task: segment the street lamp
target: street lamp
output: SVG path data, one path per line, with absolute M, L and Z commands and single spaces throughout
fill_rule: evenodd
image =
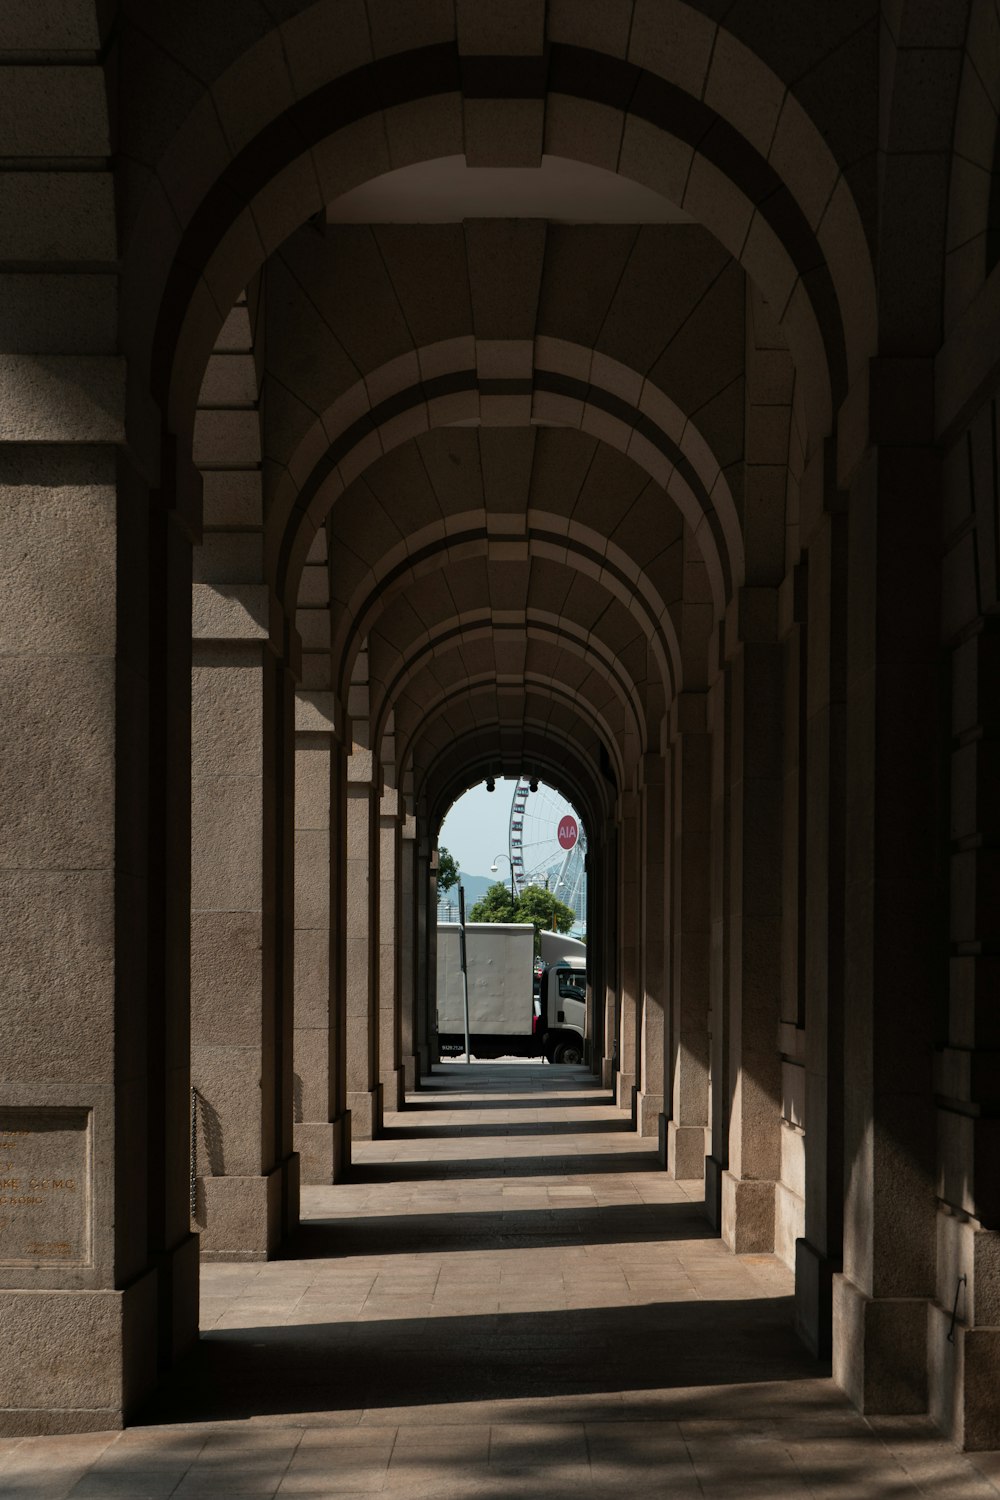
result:
M 498 860 L 503 857 L 510 866 L 510 877 L 512 906 L 516 904 L 514 874 L 513 863 L 509 856 L 505 854 L 499 853 L 494 856 L 494 860 L 490 867 L 490 873 L 498 873 Z

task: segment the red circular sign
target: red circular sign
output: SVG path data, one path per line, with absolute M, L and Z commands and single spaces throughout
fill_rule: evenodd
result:
M 574 847 L 578 839 L 578 826 L 576 820 L 571 815 L 566 815 L 560 821 L 557 832 L 558 841 L 562 849 L 569 851 Z

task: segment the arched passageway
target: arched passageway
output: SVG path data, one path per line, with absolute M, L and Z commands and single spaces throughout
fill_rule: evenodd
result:
M 1000 46 L 991 4 L 773 7 L 631 0 L 613 4 L 374 1 L 77 4 L 0 19 L 10 111 L 0 119 L 8 350 L 2 357 L 5 731 L 2 973 L 10 1000 L 1 1102 L 0 1301 L 13 1374 L 0 1376 L 2 1421 L 11 1433 L 111 1430 L 131 1418 L 198 1336 L 198 1264 L 265 1265 L 294 1244 L 303 1192 L 349 1193 L 435 1077 L 436 872 L 440 820 L 460 791 L 489 776 L 535 774 L 563 787 L 589 828 L 587 1058 L 661 1195 L 702 1196 L 712 1256 L 767 1256 L 788 1276 L 797 1335 L 863 1413 L 925 1415 L 970 1450 L 1000 1444 L 996 1037 L 996 281 L 992 218 Z

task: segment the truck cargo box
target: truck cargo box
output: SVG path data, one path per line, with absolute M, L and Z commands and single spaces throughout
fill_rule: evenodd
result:
M 532 1036 L 533 928 L 524 924 L 467 923 L 466 929 L 470 1024 L 470 1033 L 475 1036 Z M 437 1018 L 439 1035 L 464 1037 L 463 991 L 460 961 L 460 928 L 458 923 L 439 923 L 437 959 Z

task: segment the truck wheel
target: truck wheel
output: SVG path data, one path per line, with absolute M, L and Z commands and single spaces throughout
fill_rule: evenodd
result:
M 554 1048 L 553 1060 L 556 1064 L 579 1065 L 583 1063 L 583 1050 L 582 1043 L 575 1041 L 567 1041 L 559 1044 Z

